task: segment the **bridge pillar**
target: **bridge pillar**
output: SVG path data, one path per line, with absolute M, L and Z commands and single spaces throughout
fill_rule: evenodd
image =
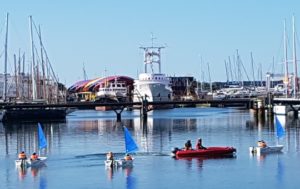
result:
M 117 122 L 121 122 L 121 113 L 117 112 L 116 111 L 117 117 Z
M 268 116 L 272 117 L 273 115 L 273 99 L 274 97 L 272 93 L 271 95 L 270 91 L 267 96 L 267 104 L 268 102 L 267 106 L 268 110 L 267 108 L 268 114 Z
M 117 122 L 121 122 L 121 114 L 124 109 L 124 107 L 119 108 L 121 107 L 117 107 L 120 109 L 114 108 L 113 110 L 116 114 L 117 118 Z M 121 111 L 118 111 L 119 110 Z
M 258 120 L 264 121 L 265 119 L 265 103 L 264 99 L 258 98 L 256 101 L 257 107 L 256 105 L 257 111 L 256 109 L 257 113 Z
M 298 117 L 298 110 L 295 110 L 294 113 L 294 118 L 297 119 Z
M 142 115 L 143 121 L 147 121 L 147 117 L 148 107 L 148 100 L 147 102 L 146 95 L 142 102 Z

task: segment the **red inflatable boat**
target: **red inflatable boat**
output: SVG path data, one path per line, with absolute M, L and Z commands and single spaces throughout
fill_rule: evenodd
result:
M 177 157 L 189 157 L 214 156 L 232 155 L 236 152 L 236 149 L 233 147 L 207 147 L 206 149 L 190 150 L 183 150 L 176 148 L 172 151 L 172 154 Z

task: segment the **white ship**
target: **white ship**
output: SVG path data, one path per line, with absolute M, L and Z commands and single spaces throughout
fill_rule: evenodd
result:
M 135 80 L 134 83 L 133 102 L 140 102 L 146 98 L 149 102 L 166 101 L 172 101 L 172 90 L 170 84 L 170 80 L 165 74 L 161 73 L 161 59 L 160 61 L 161 49 L 165 47 L 155 47 L 141 47 L 144 51 L 144 64 L 145 68 L 144 73 L 140 73 L 138 80 Z M 160 108 L 172 108 L 174 105 L 160 105 L 156 106 L 152 106 L 153 109 Z M 155 73 L 154 68 L 154 63 L 158 64 L 158 72 Z M 148 65 L 151 69 L 151 73 L 148 72 Z
M 101 86 L 100 84 L 99 90 L 96 94 L 96 99 L 107 99 L 118 101 L 125 101 L 127 97 L 128 92 L 127 91 L 127 87 L 125 82 L 117 81 L 117 79 L 116 77 L 114 82 L 107 83 L 109 82 L 104 82 Z

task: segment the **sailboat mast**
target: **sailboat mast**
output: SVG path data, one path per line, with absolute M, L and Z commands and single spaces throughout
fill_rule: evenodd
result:
M 288 90 L 289 85 L 288 72 L 288 68 L 287 53 L 287 46 L 286 31 L 286 22 L 284 19 L 284 37 L 283 35 L 284 39 L 284 57 L 285 71 L 285 75 L 284 82 L 286 90 L 286 97 L 288 97 L 289 89 Z
M 201 87 L 200 85 L 201 89 L 201 93 L 203 91 L 204 77 L 203 69 L 202 68 L 203 64 L 203 60 L 201 55 L 200 69 L 200 79 Z
M 229 55 L 228 58 L 229 65 L 230 71 L 231 79 L 232 83 L 234 79 L 232 69 L 231 60 Z
M 229 83 L 228 69 L 226 60 L 224 60 L 225 68 L 226 72 L 227 84 Z
M 39 27 L 39 35 L 41 55 L 42 69 L 42 79 L 43 83 L 42 81 L 43 85 L 43 99 L 47 99 L 46 96 L 47 96 L 46 91 L 46 85 L 45 70 L 45 65 L 43 53 L 43 49 L 42 38 L 40 26 Z
M 253 58 L 252 52 L 250 53 L 251 59 L 252 72 L 253 78 L 253 83 L 254 89 L 256 87 L 255 80 L 254 68 L 254 64 L 253 61 L 254 63 Z
M 7 13 L 6 22 L 6 31 L 5 46 L 5 51 L 4 66 L 4 87 L 3 100 L 6 101 L 7 101 L 7 57 L 8 41 L 8 21 L 9 13 Z
M 207 64 L 209 77 L 210 87 L 210 91 L 212 94 L 212 84 L 211 80 L 210 67 L 208 62 Z
M 22 100 L 26 99 L 25 98 L 25 85 L 24 81 L 25 75 L 25 53 L 23 53 L 22 60 L 23 61 L 22 64 L 22 79 L 21 77 L 22 85 Z M 29 80 L 27 80 L 27 86 L 28 86 L 27 88 L 29 89 L 29 82 L 28 84 Z
M 295 99 L 297 96 L 298 88 L 298 84 L 297 69 L 296 51 L 296 41 L 295 26 L 295 19 L 294 14 L 292 19 L 293 25 L 293 55 L 294 71 L 294 81 L 293 83 L 294 95 L 293 95 Z
M 236 62 L 238 70 L 238 79 L 241 86 L 244 86 L 244 83 L 242 77 L 241 67 L 241 63 L 239 53 L 237 48 L 236 52 L 237 56 Z
M 32 99 L 35 100 L 37 99 L 36 89 L 35 72 L 35 63 L 34 46 L 33 38 L 32 23 L 32 16 L 29 17 L 30 25 L 30 30 L 31 46 L 32 62 L 31 66 L 32 76 L 31 74 L 32 78 Z
M 16 100 L 18 97 L 19 92 L 18 81 L 17 66 L 17 61 L 16 54 L 14 54 L 14 65 L 15 79 L 16 94 Z
M 18 59 L 18 69 L 17 73 L 18 71 L 17 76 L 17 87 L 21 89 L 19 89 L 17 96 L 17 98 L 20 98 L 20 91 L 24 89 L 20 88 L 20 77 L 21 73 L 21 69 L 20 65 L 21 61 L 20 53 L 21 53 L 19 48 Z

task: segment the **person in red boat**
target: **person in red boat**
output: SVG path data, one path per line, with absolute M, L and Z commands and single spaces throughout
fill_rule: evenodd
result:
M 196 150 L 202 149 L 206 149 L 207 148 L 202 145 L 202 140 L 200 137 L 197 141 L 196 146 Z
M 185 143 L 185 147 L 184 150 L 192 150 L 192 145 L 190 140 L 189 140 Z

